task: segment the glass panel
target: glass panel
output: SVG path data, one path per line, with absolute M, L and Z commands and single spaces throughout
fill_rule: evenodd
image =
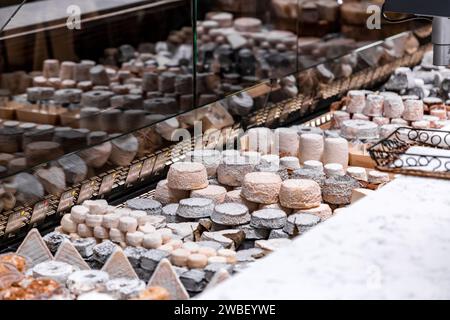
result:
M 396 24 L 388 23 L 382 18 L 381 11 L 382 1 L 351 1 L 323 0 L 308 0 L 300 2 L 299 13 L 299 71 L 346 54 L 352 51 L 388 37 L 408 30 L 412 30 L 427 23 L 422 21 L 412 21 Z M 396 19 L 404 17 L 403 15 L 390 15 L 391 18 Z M 283 3 L 286 1 L 272 0 L 277 3 Z
M 269 79 L 276 79 L 294 73 L 297 69 L 297 29 L 296 20 L 297 0 L 293 1 L 292 12 L 287 13 L 288 19 L 280 19 L 270 0 L 196 0 L 197 26 L 197 50 L 196 81 L 197 104 L 200 106 Z
M 174 116 L 193 107 L 193 31 L 191 25 L 191 0 L 162 0 L 158 1 L 140 0 L 97 0 L 93 1 L 71 0 L 45 0 L 26 4 L 17 14 L 0 37 L 0 155 L 5 158 L 0 167 L 1 178 L 61 156 L 113 138 Z M 68 12 L 81 13 L 79 30 L 75 20 L 67 20 Z M 0 17 L 7 17 L 17 6 L 0 8 Z M 38 156 L 32 154 L 43 148 L 48 151 Z M 66 21 L 75 23 L 68 28 Z M 70 5 L 79 7 L 68 10 Z

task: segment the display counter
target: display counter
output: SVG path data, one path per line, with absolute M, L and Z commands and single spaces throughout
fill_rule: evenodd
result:
M 383 258 L 409 263 L 418 256 L 398 253 L 415 228 L 425 237 L 434 230 L 425 223 L 414 225 L 402 208 L 409 210 L 418 188 L 430 189 L 431 181 L 394 176 L 398 169 L 382 148 L 375 163 L 368 154 L 374 145 L 392 146 L 389 136 L 402 125 L 411 133 L 443 129 L 448 123 L 450 107 L 448 69 L 435 69 L 430 62 L 430 26 L 402 32 L 395 27 L 363 34 L 369 2 L 301 1 L 204 1 L 176 0 L 127 3 L 103 0 L 96 9 L 86 7 L 81 30 L 67 30 L 62 11 L 38 27 L 13 25 L 1 38 L 0 156 L 0 262 L 14 260 L 17 270 L 7 271 L 15 277 L 0 294 L 3 299 L 44 297 L 40 289 L 52 291 L 45 298 L 78 299 L 90 294 L 117 299 L 183 299 L 223 295 L 211 287 L 236 274 L 225 286 L 232 286 L 243 277 L 266 276 L 270 283 L 278 274 L 272 257 L 288 255 L 287 261 L 300 259 L 280 268 L 286 276 L 279 286 L 280 298 L 294 293 L 281 285 L 290 281 L 289 270 L 312 275 L 307 281 L 311 297 L 320 297 L 322 285 L 334 288 L 326 293 L 336 298 L 340 283 L 363 299 L 362 280 L 377 291 L 366 295 L 389 298 L 401 293 L 391 289 L 386 296 L 380 287 L 401 283 L 390 278 L 397 270 Z M 94 288 L 81 292 L 75 283 L 84 284 L 83 269 L 90 276 L 100 276 L 110 289 Z M 38 283 L 38 291 L 28 292 L 30 282 L 46 275 L 51 281 Z M 398 200 L 393 196 L 406 185 L 412 191 Z M 329 273 L 316 280 L 315 262 Z M 431 203 L 431 198 L 414 207 L 416 211 Z M 42 9 L 47 0 L 30 4 Z M 347 267 L 347 261 L 357 270 L 346 274 Z M 51 275 L 56 264 L 61 277 Z M 432 196 L 441 197 L 445 186 Z M 121 286 L 133 288 L 128 295 Z M 445 207 L 447 200 L 434 200 Z M 427 143 L 410 138 L 407 142 Z

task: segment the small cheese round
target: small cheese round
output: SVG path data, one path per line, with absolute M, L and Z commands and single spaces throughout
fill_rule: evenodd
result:
M 298 158 L 293 156 L 288 156 L 290 157 L 284 157 L 280 159 L 280 165 L 282 168 L 286 168 L 288 170 L 296 170 L 300 168 L 300 163 Z
M 125 233 L 124 233 L 118 229 L 114 228 L 111 228 L 109 231 L 109 236 L 111 241 L 117 243 L 122 243 L 126 241 Z
M 214 209 L 214 204 L 213 200 L 205 198 L 187 198 L 189 199 L 184 199 L 180 201 L 177 211 L 177 215 L 184 218 L 189 219 L 194 219 L 205 218 L 210 217 Z
M 222 256 L 210 256 L 208 259 L 208 264 L 218 263 L 225 264 L 227 263 L 227 258 Z
M 197 253 L 200 247 L 199 246 L 199 245 L 194 242 L 185 242 L 184 244 L 183 242 L 182 248 L 190 251 L 191 254 L 196 253 Z
M 182 248 L 183 244 L 183 241 L 178 239 L 171 239 L 170 241 L 165 244 L 167 244 L 171 246 L 175 249 L 179 249 Z
M 356 90 L 352 90 L 348 92 L 347 96 L 348 100 L 347 111 L 352 114 L 358 113 L 362 113 L 365 107 L 366 103 L 366 96 L 364 91 Z
M 248 209 L 245 205 L 234 203 L 225 203 L 216 206 L 212 215 L 211 216 L 211 220 L 216 223 L 220 225 L 231 226 L 235 226 L 245 224 L 249 222 L 251 217 L 250 216 Z
M 144 238 L 144 233 L 137 231 L 133 232 L 128 232 L 126 235 L 126 241 L 128 245 L 132 246 L 137 247 L 141 246 Z
M 389 174 L 384 172 L 376 171 L 370 171 L 368 177 L 369 183 L 374 184 L 381 184 L 389 182 L 390 180 Z
M 233 187 L 237 187 L 241 186 L 244 178 L 247 173 L 253 172 L 255 165 L 251 163 L 244 157 L 239 156 L 237 157 L 228 157 L 224 158 L 222 163 L 219 166 L 217 172 L 218 180 L 220 184 Z
M 324 170 L 327 177 L 343 176 L 345 175 L 345 171 L 343 165 L 338 163 L 330 163 L 325 165 Z
M 156 231 L 156 228 L 151 224 L 147 223 L 143 225 L 141 225 L 138 227 L 138 231 L 145 233 L 143 234 L 148 234 L 152 233 Z
M 249 210 L 249 212 L 252 212 L 258 209 L 259 204 L 249 201 L 241 196 L 241 189 L 238 189 L 227 192 L 224 203 L 236 203 L 245 205 Z
M 76 223 L 81 224 L 79 223 L 84 223 L 85 221 L 86 216 L 89 212 L 88 208 L 78 205 L 71 208 L 71 219 Z
M 172 240 L 173 234 L 172 230 L 171 230 L 167 228 L 160 228 L 162 229 L 158 229 L 156 232 L 160 234 L 162 238 L 163 242 L 163 244 L 165 244 Z
M 146 220 L 147 214 L 145 211 L 135 210 L 130 214 L 130 217 L 134 218 L 137 220 L 139 227 L 140 225 L 144 225 L 146 224 Z
M 322 135 L 316 134 L 303 134 L 300 138 L 300 151 L 299 156 L 301 164 L 309 160 L 313 160 L 320 161 L 322 158 L 324 150 L 324 139 Z
M 67 215 L 64 215 L 61 221 L 61 226 L 64 232 L 69 233 L 76 233 L 77 231 L 77 223 L 75 223 L 72 219 L 70 214 L 65 214 Z
M 251 219 L 250 225 L 257 229 L 280 229 L 284 227 L 287 218 L 287 214 L 283 210 L 275 209 L 264 209 L 253 212 Z
M 89 227 L 93 228 L 97 226 L 101 226 L 102 225 L 103 217 L 102 215 L 98 215 L 88 214 L 85 219 L 85 224 Z
M 319 172 L 323 172 L 324 168 L 324 166 L 322 162 L 321 161 L 311 160 L 307 160 L 309 161 L 305 161 L 304 164 L 303 168 L 306 169 L 314 170 Z
M 325 138 L 325 144 L 323 158 L 323 164 L 336 163 L 341 164 L 345 168 L 347 168 L 349 161 L 349 145 L 347 140 L 343 138 Z
M 171 260 L 172 264 L 176 266 L 183 267 L 187 266 L 187 263 L 189 255 L 189 251 L 184 249 L 176 249 L 172 251 L 171 256 Z
M 348 175 L 353 178 L 360 181 L 367 181 L 368 178 L 366 169 L 361 167 L 349 167 L 347 170 L 347 175 Z
M 188 256 L 187 263 L 187 267 L 191 269 L 202 269 L 206 267 L 208 263 L 208 259 L 206 255 L 200 254 L 191 254 Z
M 94 236 L 95 238 L 100 239 L 108 239 L 109 237 L 109 231 L 105 228 L 101 226 L 95 226 L 93 230 Z
M 274 138 L 275 142 L 274 144 L 278 147 L 280 157 L 294 157 L 298 156 L 299 150 L 299 137 L 295 129 L 287 128 L 280 128 L 275 130 L 275 134 Z
M 419 121 L 423 119 L 424 113 L 424 106 L 422 100 L 406 100 L 404 103 L 405 109 L 402 116 L 403 119 L 409 121 Z
M 137 230 L 138 224 L 137 220 L 135 218 L 129 217 L 121 217 L 119 220 L 119 230 L 125 233 L 131 232 L 135 232 Z
M 303 213 L 294 214 L 289 217 L 283 231 L 287 233 L 292 236 L 297 234 L 296 233 L 302 234 L 318 224 L 320 221 L 319 217 L 311 214 Z
M 118 228 L 120 216 L 119 215 L 114 213 L 103 215 L 102 226 L 109 229 L 114 228 Z
M 158 183 L 155 192 L 154 199 L 158 201 L 162 204 L 165 205 L 173 203 L 177 203 L 181 200 L 189 197 L 189 190 L 179 190 L 173 189 L 168 187 L 168 182 L 167 180 L 163 180 L 159 182 Z
M 330 218 L 333 214 L 331 209 L 329 205 L 327 204 L 321 204 L 319 207 L 315 208 L 307 209 L 303 209 L 295 212 L 294 214 L 299 214 L 303 213 L 310 214 L 314 215 L 320 218 L 321 221 L 324 221 Z
M 383 107 L 385 98 L 383 96 L 374 94 L 369 94 L 366 100 L 366 104 L 363 110 L 363 114 L 367 116 L 372 117 L 382 116 L 383 114 Z
M 161 234 L 155 232 L 153 233 L 145 234 L 143 238 L 142 246 L 147 249 L 156 249 L 162 246 L 163 244 L 163 242 Z
M 204 198 L 212 200 L 216 204 L 220 204 L 224 202 L 227 191 L 224 187 L 215 185 L 209 185 L 209 186 L 203 189 L 195 190 L 191 192 L 191 198 Z
M 198 150 L 195 150 L 187 153 L 187 157 L 188 161 L 190 161 L 203 164 L 207 171 L 208 177 L 212 177 L 216 176 L 217 169 L 222 159 L 222 155 L 220 151 L 217 150 L 202 149 Z
M 156 249 L 164 251 L 171 253 L 174 249 L 172 246 L 165 244 L 161 246 Z
M 211 257 L 216 256 L 217 254 L 216 250 L 212 249 L 214 248 L 206 247 L 200 247 L 197 252 L 199 254 L 201 254 L 207 256 L 208 258 Z
M 221 249 L 217 251 L 219 257 L 225 257 L 228 264 L 235 264 L 237 260 L 236 259 L 236 251 L 228 249 Z
M 89 210 L 90 213 L 94 215 L 101 215 L 106 214 L 108 208 L 108 204 L 106 200 L 87 200 L 83 202 L 83 206 L 86 206 Z
M 78 224 L 77 228 L 77 232 L 80 237 L 85 238 L 89 238 L 94 236 L 93 233 L 93 228 L 91 228 L 84 224 Z

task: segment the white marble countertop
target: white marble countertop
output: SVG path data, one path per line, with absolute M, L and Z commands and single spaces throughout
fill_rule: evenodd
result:
M 203 293 L 199 298 L 204 299 L 383 299 L 450 299 L 450 181 L 410 177 L 400 177 L 380 190 L 361 200 L 331 219 L 321 224 L 309 232 L 293 241 L 292 245 L 282 249 L 257 262 L 247 269 L 217 287 Z

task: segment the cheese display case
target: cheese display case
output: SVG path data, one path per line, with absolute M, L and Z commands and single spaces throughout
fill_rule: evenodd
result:
M 339 218 L 348 207 L 382 190 L 398 178 L 370 158 L 381 139 L 388 139 L 397 129 L 444 130 L 448 120 L 447 68 L 434 68 L 430 62 L 430 25 L 403 32 L 395 27 L 364 37 L 354 37 L 370 3 L 322 1 L 198 1 L 139 1 L 135 6 L 117 1 L 119 9 L 106 6 L 88 13 L 79 32 L 51 22 L 40 29 L 18 24 L 0 36 L 2 57 L 0 119 L 0 266 L 0 299 L 105 300 L 181 300 L 215 295 L 217 285 L 238 273 L 248 274 L 256 263 L 263 264 L 267 258 L 291 245 L 320 226 Z M 51 0 L 32 3 L 38 6 Z

